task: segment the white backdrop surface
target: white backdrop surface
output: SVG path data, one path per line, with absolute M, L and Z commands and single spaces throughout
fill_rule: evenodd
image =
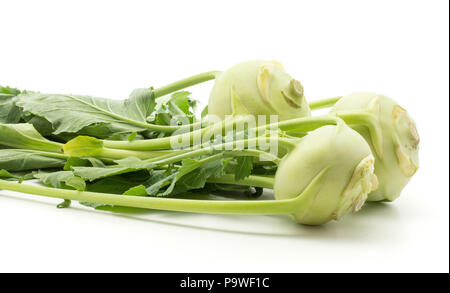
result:
M 408 110 L 417 123 L 421 138 L 420 169 L 398 200 L 389 204 L 368 204 L 358 213 L 346 217 L 341 221 L 318 227 L 300 226 L 284 216 L 226 216 L 186 214 L 154 211 L 146 214 L 121 215 L 89 210 L 76 205 L 69 209 L 55 209 L 59 201 L 0 190 L 0 272 L 343 272 L 449 272 L 449 185 L 448 176 L 449 76 L 448 1 L 322 1 L 129 1 L 1 1 L 0 84 L 38 91 L 83 94 L 123 99 L 136 87 L 159 86 L 202 71 L 222 70 L 240 61 L 260 58 L 275 59 L 283 63 L 289 73 L 303 83 L 308 100 L 345 94 L 361 90 L 380 92 L 393 98 Z M 193 96 L 206 105 L 211 82 L 192 88 Z

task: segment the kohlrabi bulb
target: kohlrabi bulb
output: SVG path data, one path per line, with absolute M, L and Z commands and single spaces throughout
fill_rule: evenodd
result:
M 215 115 L 223 119 L 227 115 L 244 115 L 248 114 L 255 115 L 278 115 L 278 121 L 301 117 L 310 116 L 310 109 L 303 92 L 303 88 L 300 82 L 294 79 L 286 72 L 281 64 L 275 61 L 257 60 L 245 62 L 240 63 L 221 73 L 217 78 L 209 98 L 208 109 L 209 115 Z
M 379 185 L 378 189 L 369 194 L 368 200 L 373 201 L 387 200 L 392 201 L 398 197 L 405 186 L 418 169 L 419 162 L 418 158 L 419 142 L 420 141 L 416 125 L 405 109 L 401 107 L 393 100 L 385 96 L 379 94 L 366 92 L 359 92 L 345 96 L 336 103 L 331 112 L 345 120 L 350 126 L 361 134 L 367 141 L 371 147 L 375 158 L 375 172 L 379 181 Z
M 336 126 L 324 126 L 310 133 L 302 139 L 295 149 L 288 154 L 281 162 L 275 176 L 274 193 L 276 199 L 295 199 L 298 208 L 294 210 L 293 217 L 300 223 L 312 225 L 317 225 L 325 223 L 331 220 L 337 220 L 350 211 L 358 211 L 366 200 L 369 192 L 376 188 L 377 180 L 374 174 L 374 159 L 369 146 L 362 136 L 342 122 Z

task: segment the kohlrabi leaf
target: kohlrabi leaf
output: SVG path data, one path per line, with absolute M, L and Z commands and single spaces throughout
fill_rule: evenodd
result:
M 134 176 L 131 179 L 130 176 L 113 176 L 97 180 L 91 183 L 87 183 L 87 190 L 93 192 L 109 193 L 118 194 L 122 194 L 128 190 L 133 188 L 137 186 L 142 186 L 141 184 L 147 180 L 148 180 L 148 174 L 145 176 Z M 143 195 L 147 195 L 146 193 Z M 145 186 L 144 189 L 145 192 Z
M 2 169 L 0 169 L 0 179 L 18 179 L 21 177 L 17 176 L 16 176 L 12 174 L 6 170 Z
M 169 183 L 169 189 L 171 189 L 170 185 L 175 184 L 176 180 L 177 173 L 167 174 L 168 172 L 165 170 L 154 170 L 151 172 L 151 176 L 148 182 L 147 182 L 143 185 L 146 186 L 146 191 L 148 195 L 156 196 L 159 195 L 163 196 L 166 195 L 165 191 L 161 192 L 160 191 L 163 187 L 168 185 Z
M 16 95 L 20 94 L 20 90 L 13 88 L 0 86 L 0 123 L 16 123 L 20 121 L 21 116 L 21 112 L 19 108 L 15 106 L 14 101 Z
M 140 184 L 141 185 L 134 186 L 123 192 L 124 195 L 135 196 L 145 196 L 149 195 L 147 193 L 146 187 L 144 185 Z
M 274 165 L 257 165 L 253 166 L 252 173 L 252 174 L 257 175 L 275 175 L 277 169 L 277 165 L 273 164 Z
M 24 119 L 27 123 L 33 124 L 36 130 L 44 136 L 50 136 L 60 141 L 65 142 L 70 140 L 79 135 L 93 136 L 94 137 L 103 139 L 120 140 L 125 140 L 129 137 L 130 133 L 128 130 L 125 130 L 121 127 L 117 128 L 115 125 L 107 123 L 98 123 L 94 124 L 84 127 L 80 130 L 75 133 L 69 133 L 65 132 L 54 135 L 54 129 L 52 124 L 48 121 L 42 117 L 34 116 L 28 112 L 28 115 L 22 115 Z M 136 138 L 139 139 L 143 139 L 143 135 L 137 135 Z
M 130 142 L 134 140 L 137 136 L 137 132 L 132 132 L 134 133 L 129 134 L 127 138 L 128 141 Z
M 124 159 L 118 160 L 116 161 L 117 165 L 104 167 L 90 167 L 76 166 L 72 166 L 73 173 L 78 176 L 82 178 L 91 182 L 95 180 L 112 176 L 128 173 L 151 169 L 155 167 L 155 165 L 151 163 L 146 162 L 134 157 L 129 157 Z M 144 172 L 145 176 L 149 173 Z
M 7 180 L 19 181 L 19 183 L 20 183 L 25 180 L 27 180 L 34 179 L 33 172 L 10 172 L 4 169 L 0 169 L 0 179 Z
M 142 170 L 137 168 L 121 167 L 110 167 L 106 168 L 92 167 L 72 167 L 73 171 L 74 174 L 82 178 L 91 182 L 95 180 L 111 176 L 127 173 L 134 172 Z
M 155 167 L 156 166 L 152 163 L 147 162 L 138 158 L 130 156 L 126 158 L 114 161 L 118 166 L 122 167 L 126 167 L 140 169 L 151 169 Z
M 64 153 L 70 156 L 84 157 L 85 156 L 96 156 L 100 155 L 100 154 L 103 149 L 103 141 L 93 137 L 85 136 L 78 136 L 62 146 Z
M 253 168 L 253 157 L 247 156 L 240 156 L 236 158 L 236 160 L 237 164 L 236 164 L 234 172 L 235 176 L 235 180 L 238 181 L 247 177 L 250 175 Z
M 204 119 L 208 114 L 208 106 L 205 106 L 201 113 L 201 119 Z
M 63 157 L 56 157 L 55 154 L 44 152 L 28 150 L 14 149 L 0 149 L 0 169 L 5 169 L 9 171 L 23 171 L 36 169 L 55 168 L 63 167 L 67 160 Z
M 90 167 L 88 166 L 97 167 L 105 167 L 104 163 L 100 160 L 96 158 L 86 157 L 69 157 L 67 160 L 66 164 L 64 166 L 64 170 L 69 171 L 70 171 L 72 167 Z
M 193 171 L 185 175 L 178 179 L 171 193 L 173 195 L 188 191 L 194 189 L 199 189 L 204 187 L 208 178 L 213 177 L 220 177 L 223 173 L 224 167 L 222 159 L 204 164 Z
M 83 191 L 86 189 L 86 185 L 85 181 L 81 178 L 77 176 L 73 176 L 68 178 L 63 182 L 68 186 L 72 187 L 75 189 L 79 191 Z
M 0 124 L 0 145 L 2 145 L 14 148 L 27 149 L 60 153 L 61 153 L 62 145 L 58 143 L 49 140 L 43 137 L 40 133 L 36 131 L 33 125 L 26 123 L 21 123 L 17 124 Z
M 180 91 L 180 92 L 173 93 L 169 99 L 165 99 L 157 104 L 155 112 L 147 119 L 148 122 L 160 125 L 176 125 L 187 124 L 191 123 L 195 121 L 195 110 L 197 101 L 193 100 L 189 97 L 191 93 L 186 91 Z
M 29 92 L 18 95 L 16 105 L 22 108 L 25 114 L 30 114 L 44 118 L 52 124 L 54 134 L 67 133 L 77 133 L 86 127 L 98 124 L 107 124 L 114 128 L 116 132 L 133 132 L 146 130 L 150 126 L 146 122 L 147 117 L 154 111 L 155 101 L 152 90 L 148 89 L 136 89 L 131 94 L 129 98 L 123 101 L 98 98 L 87 96 L 81 96 L 57 94 L 45 94 L 34 92 Z
M 12 88 L 7 86 L 6 87 L 0 86 L 0 96 L 9 96 L 7 95 L 16 96 L 21 92 L 20 90 L 16 88 Z
M 191 99 L 190 97 L 191 93 L 187 91 L 179 91 L 181 92 L 176 92 L 171 96 L 170 101 L 171 102 L 175 104 L 180 110 L 186 114 L 192 114 L 195 109 L 197 102 L 197 101 Z
M 167 170 L 152 170 L 150 179 L 141 186 L 135 186 L 123 194 L 127 195 L 144 196 L 144 186 L 147 195 L 156 196 L 165 196 L 174 195 L 185 192 L 189 190 L 203 188 L 206 182 L 209 177 L 217 177 L 223 174 L 224 164 L 222 160 L 219 160 L 205 163 L 200 160 L 190 159 L 184 159 L 179 169 L 166 171 Z
M 87 202 L 79 202 L 81 205 L 103 211 L 107 211 L 115 213 L 127 213 L 131 214 L 142 213 L 148 213 L 149 211 L 148 209 L 136 208 L 121 206 L 117 206 L 102 204 Z
M 74 189 L 80 191 L 85 190 L 86 186 L 85 181 L 81 178 L 73 174 L 73 172 L 69 171 L 45 172 L 40 171 L 34 173 L 34 177 L 39 179 L 41 183 L 57 188 L 61 188 L 68 189 L 66 188 Z

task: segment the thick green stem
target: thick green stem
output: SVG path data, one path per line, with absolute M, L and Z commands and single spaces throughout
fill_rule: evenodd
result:
M 369 131 L 373 145 L 377 154 L 381 159 L 383 156 L 383 140 L 382 131 L 378 123 L 378 117 L 373 113 L 368 112 L 363 110 L 350 110 L 346 111 L 340 111 L 335 114 L 351 126 L 356 125 L 362 125 L 367 127 Z
M 189 77 L 161 87 L 154 90 L 154 94 L 155 98 L 161 97 L 179 90 L 204 82 L 211 80 L 216 78 L 220 71 L 208 71 L 210 72 L 206 72 Z
M 204 213 L 227 214 L 279 214 L 292 213 L 296 208 L 296 198 L 287 200 L 277 200 L 243 201 L 239 200 L 233 201 L 201 200 L 194 200 L 152 197 L 148 197 L 130 196 L 111 194 L 69 190 L 15 183 L 10 181 L 0 180 L 0 189 L 4 189 L 19 192 L 69 200 L 84 201 L 102 204 L 140 208 L 164 210 L 189 212 Z
M 85 201 L 94 203 L 141 208 L 202 213 L 233 214 L 268 214 L 305 213 L 310 206 L 310 198 L 314 196 L 322 187 L 324 175 L 328 169 L 324 169 L 315 177 L 304 191 L 295 197 L 290 199 L 280 200 L 232 201 L 196 200 L 164 198 L 150 197 L 130 196 L 102 193 L 69 190 L 22 184 L 0 180 L 0 189 L 4 189 L 19 192 L 69 200 Z
M 122 141 L 104 140 L 103 145 L 108 148 L 129 150 L 142 151 L 167 149 L 171 149 L 172 143 L 177 141 L 188 142 L 191 146 L 196 144 L 203 143 L 205 135 L 212 134 L 218 134 L 216 133 L 224 134 L 224 129 L 234 127 L 238 123 L 244 123 L 250 119 L 250 117 L 236 117 L 238 118 L 223 121 L 213 124 L 207 127 L 183 133 L 178 134 L 168 137 L 154 139 L 129 141 Z
M 139 151 L 123 150 L 104 148 L 94 157 L 109 159 L 114 160 L 123 159 L 129 157 L 135 157 L 144 160 L 150 160 L 154 159 L 158 160 L 167 157 L 171 157 L 175 155 L 180 154 L 187 152 L 187 150 L 168 150 L 146 151 Z M 95 156 L 91 155 L 87 154 L 87 156 Z
M 245 178 L 238 181 L 237 182 L 234 178 L 234 174 L 225 174 L 224 176 L 218 177 L 208 178 L 207 182 L 214 183 L 230 184 L 237 185 L 241 185 L 257 187 L 273 189 L 275 179 L 273 178 L 275 177 L 251 175 L 250 176 Z
M 145 150 L 171 149 L 172 142 L 180 141 L 184 141 L 188 142 L 190 146 L 203 143 L 205 135 L 215 133 L 225 134 L 225 129 L 229 128 L 234 129 L 238 123 L 245 123 L 251 120 L 251 116 L 240 116 L 234 119 L 221 121 L 204 128 L 195 130 L 191 132 L 179 134 L 174 136 L 155 139 L 130 141 L 121 141 L 103 140 L 104 146 L 108 148 L 140 151 Z M 293 132 L 310 131 L 325 125 L 337 125 L 339 118 L 329 115 L 324 115 L 322 116 L 297 118 L 260 126 L 255 128 L 256 135 L 268 129 L 274 129 L 279 128 L 284 131 Z
M 343 96 L 338 96 L 340 97 L 335 97 L 323 99 L 315 101 L 310 102 L 309 105 L 310 109 L 313 110 L 317 110 L 319 109 L 331 107 L 335 105 L 342 97 Z
M 279 122 L 276 125 L 282 130 L 288 132 L 306 132 L 311 131 L 323 126 L 328 125 L 337 125 L 340 119 L 334 116 L 330 115 L 323 115 L 321 116 L 305 117 L 292 119 Z M 267 127 L 271 127 L 270 123 Z
M 214 144 L 206 143 L 201 145 L 197 145 L 195 148 L 163 151 L 134 151 L 118 149 L 102 148 L 100 152 L 91 154 L 87 153 L 83 155 L 92 156 L 96 156 L 104 158 L 117 159 L 121 159 L 132 156 L 144 159 L 148 162 L 159 164 L 163 163 L 168 164 L 178 162 L 184 159 L 205 155 L 209 155 L 216 152 L 223 152 L 231 154 L 237 151 L 236 155 L 245 155 L 257 157 L 261 157 L 262 159 L 276 162 L 279 162 L 279 158 L 271 153 L 258 149 L 254 150 L 250 149 L 244 149 L 252 145 L 259 149 L 264 144 L 270 144 L 270 142 L 276 142 L 277 146 L 281 148 L 281 153 L 284 154 L 292 150 L 296 145 L 293 141 L 280 137 L 255 137 L 250 139 L 236 140 L 219 144 Z M 161 152 L 161 156 L 156 155 Z

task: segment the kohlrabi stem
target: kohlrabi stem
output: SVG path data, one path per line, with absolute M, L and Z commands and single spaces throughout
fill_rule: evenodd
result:
M 224 152 L 233 155 L 234 151 L 238 155 L 242 155 L 245 153 L 246 155 L 255 157 L 264 156 L 265 160 L 270 160 L 275 162 L 279 162 L 279 158 L 267 152 L 265 152 L 259 149 L 253 151 L 253 150 L 243 149 L 253 144 L 256 147 L 275 141 L 282 150 L 286 153 L 292 150 L 296 145 L 293 141 L 280 137 L 268 137 L 256 137 L 248 139 L 238 140 L 217 144 L 206 143 L 191 149 L 185 149 L 166 151 L 134 151 L 118 149 L 104 148 L 97 154 L 85 154 L 88 156 L 97 156 L 103 158 L 118 159 L 122 159 L 130 156 L 134 156 L 156 164 L 168 164 L 177 162 L 185 159 L 204 155 L 208 155 L 219 152 Z M 167 152 L 161 156 L 155 156 L 159 152 Z
M 189 212 L 204 213 L 227 214 L 282 214 L 294 212 L 296 205 L 294 204 L 296 199 L 283 200 L 245 201 L 241 200 L 231 201 L 205 200 L 194 200 L 166 198 L 131 196 L 91 192 L 60 189 L 38 186 L 16 183 L 4 180 L 0 180 L 0 189 L 4 189 L 24 193 L 63 199 L 80 201 L 84 201 L 101 204 L 139 208 Z
M 378 122 L 378 117 L 373 113 L 367 111 L 361 110 L 349 110 L 345 111 L 340 111 L 336 112 L 336 115 L 348 124 L 352 126 L 355 125 L 362 125 L 368 128 L 372 141 L 375 150 L 380 158 L 384 157 L 383 156 L 383 149 L 382 151 L 383 139 L 382 134 Z
M 226 174 L 220 177 L 212 177 L 207 179 L 208 182 L 213 183 L 217 183 L 237 185 L 241 185 L 257 187 L 273 189 L 274 183 L 274 177 L 270 176 L 265 176 L 249 175 L 251 176 L 245 178 L 238 181 L 235 180 L 234 174 Z
M 288 132 L 306 132 L 311 131 L 323 126 L 328 125 L 336 125 L 342 120 L 334 116 L 330 115 L 324 115 L 320 116 L 316 116 L 298 118 L 287 120 L 282 121 L 275 124 L 282 130 Z M 269 127 L 272 125 L 270 124 L 267 126 Z
M 196 139 L 198 139 L 200 143 L 204 142 L 202 140 L 205 134 L 209 132 L 213 134 L 219 133 L 224 134 L 224 129 L 231 126 L 232 127 L 238 123 L 244 123 L 250 119 L 250 117 L 237 117 L 236 119 L 224 120 L 211 125 L 207 127 L 195 130 L 188 132 L 178 134 L 168 137 L 159 138 L 153 139 L 129 141 L 125 141 L 103 140 L 103 145 L 108 148 L 119 149 L 123 149 L 139 151 L 167 149 L 171 149 L 172 142 L 179 141 L 189 141 L 190 145 L 194 144 Z
M 265 151 L 259 150 L 249 149 L 245 149 L 241 150 L 237 149 L 230 152 L 226 152 L 225 155 L 227 156 L 231 156 L 235 157 L 240 156 L 249 156 L 254 157 L 260 159 L 259 164 L 263 162 L 270 162 L 277 165 L 280 163 L 281 159 L 277 156 Z
M 220 71 L 209 71 L 186 78 L 169 84 L 156 89 L 153 91 L 154 93 L 155 98 L 161 97 L 179 90 L 204 82 L 211 80 L 216 78 Z
M 221 121 L 204 128 L 168 137 L 144 140 L 128 141 L 122 141 L 104 140 L 103 143 L 105 147 L 115 149 L 125 149 L 139 151 L 165 149 L 171 149 L 171 143 L 175 141 L 188 141 L 190 145 L 195 145 L 195 141 L 198 140 L 200 144 L 204 142 L 204 135 L 208 133 L 216 134 L 217 133 L 224 134 L 225 129 L 230 126 L 233 127 L 238 123 L 244 123 L 249 121 L 252 117 L 240 116 L 233 119 Z M 321 116 L 297 118 L 293 119 L 265 125 L 254 128 L 257 134 L 267 129 L 278 128 L 284 131 L 296 132 L 301 131 L 310 131 L 325 125 L 337 125 L 339 118 L 329 115 L 325 115 Z
M 105 148 L 101 148 L 103 149 L 94 157 L 109 159 L 114 160 L 123 159 L 129 157 L 135 157 L 143 160 L 152 159 L 157 159 L 168 156 L 172 156 L 186 152 L 185 150 L 168 150 L 146 151 L 142 151 L 122 150 Z
M 0 180 L 0 189 L 4 189 L 19 192 L 69 200 L 85 201 L 89 202 L 110 205 L 163 210 L 204 213 L 227 214 L 282 214 L 304 212 L 304 209 L 309 208 L 309 199 L 320 190 L 326 170 L 320 172 L 302 192 L 294 198 L 282 200 L 266 200 L 244 201 L 240 200 L 228 201 L 206 200 L 195 200 L 151 197 L 131 196 L 91 192 L 60 189 L 23 184 Z
M 324 108 L 331 107 L 343 97 L 341 96 L 337 97 L 335 97 L 323 99 L 315 101 L 310 102 L 309 105 L 309 106 L 311 110 L 315 110 Z

